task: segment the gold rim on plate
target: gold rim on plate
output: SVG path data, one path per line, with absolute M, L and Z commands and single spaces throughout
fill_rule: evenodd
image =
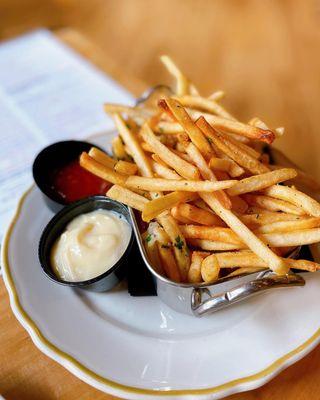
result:
M 15 214 L 9 226 L 4 238 L 2 246 L 2 265 L 5 278 L 5 284 L 10 296 L 10 304 L 13 312 L 19 315 L 24 327 L 27 327 L 34 337 L 46 348 L 52 353 L 62 360 L 65 361 L 81 372 L 95 381 L 124 392 L 145 395 L 161 395 L 165 396 L 180 395 L 192 395 L 196 394 L 200 395 L 213 394 L 231 389 L 243 384 L 256 382 L 259 385 L 258 381 L 269 376 L 272 377 L 274 373 L 281 370 L 290 359 L 307 349 L 311 350 L 320 337 L 320 328 L 308 339 L 296 348 L 280 358 L 264 369 L 260 372 L 219 385 L 214 387 L 201 389 L 175 390 L 144 389 L 136 387 L 127 386 L 102 377 L 83 365 L 73 357 L 58 348 L 45 337 L 35 323 L 23 308 L 19 300 L 19 297 L 11 274 L 11 270 L 9 262 L 9 246 L 11 235 L 20 215 L 21 210 L 28 195 L 32 190 L 34 186 L 33 184 L 22 196 L 17 206 Z M 63 362 L 58 362 L 63 366 L 70 370 Z M 36 342 L 35 342 L 38 348 L 43 351 Z

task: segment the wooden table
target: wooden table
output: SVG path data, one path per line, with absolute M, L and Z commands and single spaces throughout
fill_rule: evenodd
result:
M 147 86 L 165 78 L 153 58 L 165 51 L 176 54 L 177 59 L 202 90 L 225 88 L 232 94 L 226 104 L 241 117 L 248 118 L 257 114 L 273 125 L 282 124 L 289 128 L 290 138 L 281 145 L 293 154 L 293 158 L 308 170 L 316 170 L 320 177 L 320 158 L 316 157 L 320 138 L 317 134 L 320 97 L 319 51 L 320 37 L 315 28 L 318 15 L 312 7 L 317 2 L 228 2 L 223 6 L 204 1 L 196 8 L 195 2 L 163 1 L 148 7 L 148 1 L 122 2 L 116 9 L 114 1 L 107 1 L 108 13 L 99 13 L 92 5 L 97 4 L 103 9 L 102 3 L 96 0 L 84 4 L 76 10 L 72 6 L 73 1 L 60 0 L 44 2 L 30 1 L 39 6 L 37 15 L 25 13 L 25 19 L 14 29 L 5 24 L 13 19 L 13 11 L 8 7 L 1 8 L 1 4 L 10 4 L 7 0 L 0 2 L 0 24 L 3 14 L 7 17 L 0 29 L 0 36 L 6 37 L 39 25 L 36 17 L 43 14 L 47 19 L 45 23 L 52 27 L 51 20 L 54 16 L 63 26 L 68 18 L 59 14 L 58 9 L 69 10 L 69 23 L 84 32 L 95 42 L 90 41 L 73 29 L 64 29 L 56 31 L 58 36 L 120 82 L 135 94 L 139 94 Z M 12 314 L 4 284 L 0 281 L 0 393 L 9 400 L 66 399 L 112 399 L 112 396 L 101 393 L 80 381 L 59 365 L 42 354 L 32 343 L 27 334 Z M 319 400 L 318 381 L 320 377 L 320 346 L 309 355 L 263 387 L 253 391 L 231 396 L 230 400 L 252 399 L 273 400 L 284 398 L 288 400 Z M 192 12 L 199 23 L 184 32 L 185 38 L 175 30 L 176 37 L 168 33 L 165 40 L 161 33 L 179 21 L 192 21 Z M 105 36 L 99 31 L 107 20 L 112 31 L 120 34 L 117 40 Z M 139 25 L 149 29 L 150 37 L 143 39 L 137 34 Z M 126 39 L 131 46 L 135 40 L 134 53 L 125 53 L 123 49 Z M 145 6 L 158 30 L 152 28 L 143 13 Z M 248 33 L 249 25 L 262 44 L 253 47 L 253 35 Z M 103 38 L 109 43 L 108 58 L 100 48 L 106 49 Z M 12 1 L 24 10 L 26 2 Z M 210 26 L 208 13 L 209 7 L 214 23 Z M 95 18 L 85 18 L 90 10 Z M 159 46 L 152 50 L 152 39 Z M 224 28 L 219 18 L 229 23 Z M 120 17 L 124 12 L 127 26 Z M 217 37 L 217 31 L 225 32 L 223 36 Z M 161 23 L 153 18 L 156 13 Z M 214 47 L 210 42 L 212 37 L 215 42 Z M 114 56 L 119 46 L 118 57 Z M 199 7 L 203 11 L 200 19 Z M 211 82 L 208 89 L 208 76 Z

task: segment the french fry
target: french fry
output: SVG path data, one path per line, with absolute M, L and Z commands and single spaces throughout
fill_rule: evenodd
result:
M 182 178 L 176 172 L 160 163 L 156 162 L 153 159 L 151 162 L 151 165 L 155 174 L 156 174 L 160 177 L 166 179 L 170 179 L 181 180 Z
M 262 174 L 253 176 L 243 179 L 231 188 L 226 191 L 231 196 L 238 195 L 255 191 L 259 191 L 277 183 L 285 181 L 293 178 L 298 175 L 295 170 L 291 168 L 286 168 L 272 171 Z
M 157 223 L 153 229 L 153 234 L 158 244 L 158 250 L 161 261 L 161 264 L 167 276 L 171 279 L 176 282 L 180 282 L 181 278 L 177 264 L 172 251 L 172 244 L 169 237 L 162 227 L 161 228 Z
M 88 153 L 83 152 L 80 157 L 80 164 L 83 168 L 97 176 L 111 183 L 124 186 L 127 178 L 126 176 L 118 173 L 102 164 L 98 162 L 87 154 Z
M 233 160 L 214 157 L 212 157 L 209 162 L 209 167 L 215 170 L 223 171 L 228 173 L 232 178 L 240 176 L 245 172 L 243 168 L 237 165 Z
M 207 192 L 211 192 L 229 188 L 233 186 L 235 181 L 231 180 L 225 181 L 198 181 L 178 180 L 174 180 L 158 178 L 146 178 L 138 176 L 130 176 L 125 181 L 124 185 L 130 188 L 143 190 L 156 191 L 181 191 L 196 192 L 200 191 Z
M 186 178 L 195 180 L 199 178 L 199 173 L 196 167 L 190 164 L 182 159 L 160 142 L 154 134 L 149 126 L 146 123 L 142 128 L 141 133 L 143 137 L 145 142 L 149 144 L 152 148 L 155 154 L 157 154 L 165 163 L 173 168 L 177 173 Z
M 298 221 L 307 219 L 310 217 L 303 216 L 299 216 L 294 214 L 290 214 L 283 212 L 270 212 L 264 210 L 263 212 L 251 214 L 241 215 L 239 217 L 240 220 L 247 225 L 249 225 L 252 227 L 268 225 L 274 223 L 284 221 Z
M 222 151 L 237 163 L 241 166 L 245 168 L 254 174 L 259 174 L 264 173 L 270 170 L 249 154 L 238 148 L 230 142 L 226 144 L 227 143 L 226 139 L 213 130 L 213 129 L 202 116 L 196 123 L 199 127 L 210 140 Z
M 231 198 L 230 196 L 231 202 L 231 208 L 233 212 L 239 214 L 243 214 L 247 211 L 249 207 L 248 205 L 241 197 L 237 196 L 232 196 Z
M 115 123 L 121 137 L 130 150 L 135 162 L 137 165 L 143 176 L 152 177 L 153 175 L 152 169 L 150 164 L 146 156 L 137 139 L 127 127 L 124 121 L 119 114 L 114 114 L 113 117 Z
M 189 143 L 186 148 L 186 151 L 197 167 L 203 179 L 214 181 L 218 181 L 212 170 L 208 166 L 204 158 L 201 153 L 198 149 L 193 143 Z M 229 198 L 225 192 L 219 190 L 215 195 L 225 208 L 231 209 L 231 202 Z
M 206 283 L 212 283 L 216 281 L 218 279 L 220 271 L 220 265 L 218 259 L 215 254 L 212 254 L 212 255 L 206 258 L 202 261 L 201 267 L 201 275 L 203 279 Z M 203 262 L 204 260 L 208 260 L 209 259 L 210 260 L 205 263 Z
M 223 208 L 219 202 L 215 198 L 212 194 L 201 192 L 200 196 L 212 209 L 239 237 L 251 250 L 261 258 L 269 265 L 271 269 L 280 274 L 286 273 L 288 269 L 281 259 L 275 254 L 258 238 L 229 210 Z
M 188 281 L 191 283 L 199 283 L 202 281 L 201 272 L 201 266 L 202 260 L 208 256 L 208 253 L 205 252 L 195 251 L 193 253 L 192 251 L 191 262 L 190 267 L 188 273 Z
M 170 209 L 175 206 L 181 202 L 186 202 L 191 201 L 198 197 L 197 193 L 183 192 L 172 192 L 172 193 L 156 198 L 146 203 L 143 209 L 142 213 L 142 217 L 143 221 L 148 222 L 156 217 L 163 212 Z
M 311 229 L 306 229 L 288 232 L 277 233 L 259 234 L 259 237 L 266 243 L 270 246 L 277 247 L 298 246 L 302 244 L 311 244 L 316 243 L 320 241 L 320 228 L 313 228 Z
M 94 159 L 107 167 L 111 169 L 113 169 L 117 161 L 110 157 L 104 152 L 100 150 L 95 147 L 92 147 L 89 152 L 88 155 Z
M 179 268 L 180 274 L 182 281 L 187 281 L 188 272 L 190 264 L 190 259 L 189 250 L 186 243 L 185 239 L 174 219 L 170 214 L 159 216 L 158 220 L 168 235 L 173 245 L 174 254 Z
M 144 197 L 125 188 L 117 185 L 113 185 L 108 191 L 106 195 L 112 199 L 120 202 L 127 205 L 128 206 L 136 209 L 140 211 L 144 209 L 145 204 L 149 202 L 149 200 Z
M 208 96 L 208 100 L 209 99 L 216 101 L 220 100 L 225 96 L 225 92 L 221 90 L 219 90 L 212 93 L 212 94 Z
M 259 195 L 245 194 L 244 197 L 246 201 L 249 205 L 256 206 L 263 208 L 270 211 L 281 211 L 292 214 L 299 215 L 304 215 L 306 214 L 304 210 L 286 201 L 263 195 Z
M 264 269 L 268 268 L 268 264 L 267 264 L 251 251 L 238 251 L 234 252 L 217 253 L 216 255 L 211 255 L 205 258 L 202 263 L 202 268 L 207 267 L 209 268 L 212 264 L 212 258 L 216 258 L 221 268 L 245 267 L 246 268 L 259 268 Z M 287 263 L 290 268 L 299 269 L 314 272 L 320 268 L 319 264 L 311 261 L 305 260 L 298 260 L 287 258 L 282 261 Z
M 270 130 L 266 130 L 249 125 L 241 123 L 241 122 L 212 115 L 210 119 L 210 125 L 217 129 L 224 131 L 229 131 L 236 134 L 244 136 L 250 139 L 259 140 L 266 143 L 271 144 L 275 138 L 275 134 Z
M 189 87 L 189 83 L 187 78 L 186 77 L 172 60 L 169 56 L 165 55 L 164 55 L 160 57 L 160 58 L 162 62 L 166 67 L 170 74 L 174 76 L 177 82 L 177 84 L 176 91 L 177 95 L 184 95 L 188 93 Z
M 141 143 L 141 148 L 145 151 L 151 153 L 153 153 L 153 148 L 151 146 L 144 142 Z
M 225 226 L 224 222 L 217 216 L 210 211 L 199 208 L 191 204 L 180 204 L 175 208 L 177 209 L 176 214 L 180 216 L 187 221 L 186 223 L 197 223 L 201 225 L 221 227 L 221 226 Z
M 112 139 L 112 149 L 114 157 L 118 160 L 123 160 L 127 159 L 127 154 L 125 150 L 124 145 L 122 142 L 121 138 L 118 136 Z
M 199 249 L 199 248 L 206 251 L 227 251 L 243 249 L 248 248 L 244 245 L 227 243 L 225 242 L 212 241 L 203 239 L 192 239 L 188 238 L 190 239 L 186 239 L 188 244 L 194 247 Z
M 133 163 L 121 160 L 114 165 L 114 170 L 125 175 L 134 175 L 137 173 L 138 169 L 137 165 Z
M 162 265 L 158 249 L 157 242 L 155 239 L 155 235 L 150 233 L 149 232 L 149 227 L 148 230 L 142 236 L 148 259 L 151 265 L 155 270 L 157 272 L 160 274 L 164 274 L 165 272 L 162 266 Z
M 194 123 L 188 114 L 179 102 L 173 99 L 164 99 L 159 101 L 159 106 L 161 107 L 166 111 L 169 109 L 173 116 L 187 133 L 194 145 L 197 146 L 200 151 L 206 159 L 210 159 L 213 154 L 212 148 L 201 131 Z
M 185 96 L 175 97 L 173 98 L 178 101 L 185 107 L 195 108 L 212 113 L 217 115 L 231 120 L 236 120 L 225 108 L 218 104 L 215 100 L 201 97 L 197 96 L 183 95 Z
M 152 117 L 153 113 L 152 110 L 148 109 L 145 106 L 143 109 L 138 107 L 133 107 L 110 103 L 106 103 L 105 105 L 104 103 L 104 111 L 109 114 L 111 115 L 116 114 L 126 114 L 129 116 L 135 117 L 136 116 L 141 117 L 141 116 L 146 119 Z
M 244 152 L 248 154 L 252 157 L 258 160 L 261 155 L 261 153 L 257 151 L 253 148 L 235 139 L 229 135 L 225 134 L 226 133 L 221 133 L 222 137 L 229 146 L 230 144 L 230 143 L 234 145 Z
M 178 207 L 180 206 L 176 206 L 171 209 L 171 214 L 177 222 L 179 222 L 183 224 L 189 224 L 193 222 L 187 218 L 181 215 L 179 208 Z
M 298 230 L 309 229 L 313 228 L 320 227 L 320 220 L 319 216 L 314 218 L 306 218 L 298 220 L 285 221 L 281 221 L 265 224 L 255 229 L 255 233 L 280 233 L 293 231 Z
M 295 205 L 297 207 L 301 209 L 306 213 L 315 217 L 320 217 L 320 205 L 318 202 L 307 195 L 295 189 L 285 186 L 279 185 L 275 185 L 265 189 L 264 193 L 274 198 L 283 200 Z
M 180 225 L 180 229 L 186 239 L 201 239 L 213 241 L 224 242 L 232 244 L 243 244 L 243 242 L 230 228 L 220 227 L 211 227 L 195 225 Z

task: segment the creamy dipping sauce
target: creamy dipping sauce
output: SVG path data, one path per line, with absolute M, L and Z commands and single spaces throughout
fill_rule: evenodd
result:
M 65 230 L 56 241 L 51 250 L 51 264 L 56 275 L 61 279 L 65 281 L 74 282 L 85 281 L 97 277 L 110 269 L 121 257 L 125 251 L 129 243 L 131 235 L 132 229 L 130 225 L 124 217 L 115 212 L 102 209 L 98 209 L 89 213 L 80 215 L 75 218 L 67 225 Z

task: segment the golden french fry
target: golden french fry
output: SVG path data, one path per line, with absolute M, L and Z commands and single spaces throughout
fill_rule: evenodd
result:
M 105 103 L 107 104 L 104 104 L 104 108 L 105 112 L 111 115 L 116 114 L 126 114 L 129 116 L 136 117 L 134 116 L 142 117 L 146 119 L 152 117 L 153 113 L 151 109 L 135 107 L 126 106 L 118 104 L 109 103 Z
M 218 279 L 220 271 L 220 267 L 219 262 L 215 254 L 212 254 L 212 255 L 206 258 L 202 261 L 201 268 L 201 275 L 203 279 L 206 283 L 212 283 Z M 203 262 L 206 260 L 208 259 L 210 260 L 205 263 Z
M 194 222 L 183 216 L 182 215 L 179 210 L 178 206 L 171 208 L 171 214 L 177 222 L 184 224 L 189 224 Z
M 279 185 L 275 185 L 265 189 L 264 193 L 273 198 L 280 199 L 288 202 L 303 210 L 303 212 L 316 217 L 320 217 L 320 205 L 318 202 L 307 195 L 295 189 L 285 186 Z
M 160 274 L 164 274 L 164 272 L 161 261 L 158 249 L 157 242 L 155 239 L 155 235 L 149 232 L 149 228 L 142 236 L 145 249 L 147 254 L 148 260 L 151 265 L 155 270 L 157 272 Z
M 178 101 L 185 107 L 195 108 L 198 109 L 209 112 L 228 119 L 235 120 L 235 118 L 223 107 L 217 103 L 211 98 L 204 98 L 199 96 L 183 95 L 185 96 L 174 97 L 174 99 Z
M 196 123 L 199 127 L 210 140 L 222 151 L 232 159 L 238 164 L 248 170 L 254 174 L 259 174 L 264 173 L 269 171 L 269 169 L 261 163 L 259 161 L 230 142 L 227 141 L 227 139 L 218 134 L 207 122 L 202 116 Z
M 212 93 L 212 94 L 208 96 L 208 100 L 209 99 L 216 101 L 220 100 L 225 96 L 225 92 L 221 90 L 219 90 Z
M 266 188 L 277 183 L 285 181 L 293 178 L 298 175 L 295 170 L 291 168 L 286 168 L 268 172 L 263 174 L 252 176 L 248 178 L 243 179 L 236 184 L 231 188 L 226 191 L 231 196 L 247 193 L 254 191 L 258 191 Z
M 108 190 L 109 191 L 105 194 L 112 199 L 120 202 L 138 210 L 141 211 L 143 210 L 145 204 L 149 202 L 149 200 L 144 197 L 125 188 L 121 186 L 115 185 L 114 185 Z
M 240 176 L 245 173 L 244 169 L 234 162 L 233 160 L 214 157 L 212 157 L 209 163 L 209 167 L 215 170 L 223 171 L 228 173 L 232 178 Z
M 256 206 L 263 208 L 270 211 L 284 211 L 282 212 L 298 215 L 304 215 L 306 214 L 304 210 L 286 201 L 274 198 L 269 196 L 259 195 L 245 194 L 244 196 L 245 200 L 249 205 Z
M 168 235 L 173 245 L 174 254 L 177 261 L 182 281 L 186 281 L 190 264 L 190 259 L 189 250 L 184 237 L 181 232 L 177 224 L 174 219 L 171 215 L 167 214 L 168 215 L 162 215 L 158 217 L 160 223 Z
M 191 283 L 199 283 L 202 281 L 201 272 L 201 264 L 203 259 L 206 258 L 209 254 L 205 252 L 195 251 L 193 251 L 192 254 L 190 267 L 188 273 L 188 281 Z
M 153 153 L 153 148 L 146 143 L 144 142 L 141 143 L 141 147 L 144 151 L 148 152 Z
M 247 211 L 249 207 L 248 205 L 241 197 L 237 196 L 232 196 L 231 198 L 230 196 L 232 206 L 231 207 L 232 212 L 236 213 L 237 214 L 243 214 Z
M 194 247 L 195 248 L 199 248 L 206 251 L 227 251 L 243 249 L 247 248 L 247 246 L 245 245 L 236 244 L 232 244 L 224 242 L 213 241 L 202 239 L 186 239 L 188 244 Z
M 129 176 L 125 182 L 125 186 L 136 189 L 154 191 L 181 191 L 196 192 L 200 191 L 207 192 L 211 192 L 232 187 L 236 181 L 231 180 L 223 181 L 197 181 L 179 180 L 156 178 L 146 178 L 138 176 Z
M 189 143 L 186 148 L 187 153 L 198 168 L 203 179 L 214 181 L 218 181 L 212 170 L 208 166 L 204 158 L 201 153 L 198 149 L 193 143 Z M 231 209 L 231 202 L 229 198 L 225 192 L 219 190 L 215 195 L 225 208 Z
M 112 139 L 112 150 L 114 157 L 118 160 L 123 160 L 127 159 L 127 153 L 125 149 L 124 145 L 120 137 L 121 136 L 118 136 Z
M 127 178 L 126 176 L 118 173 L 102 164 L 98 162 L 87 154 L 83 152 L 80 157 L 80 165 L 85 169 L 95 175 L 111 183 L 120 185 L 124 186 Z
M 162 228 L 156 223 L 152 230 L 152 233 L 158 245 L 158 252 L 161 260 L 161 264 L 167 276 L 171 279 L 176 282 L 180 282 L 181 280 L 180 272 L 173 254 L 172 249 L 172 244 L 169 237 L 163 228 Z
M 162 62 L 166 67 L 170 74 L 174 76 L 177 82 L 176 93 L 179 95 L 183 95 L 188 93 L 189 85 L 188 79 L 186 77 L 172 60 L 169 56 L 165 55 L 164 55 L 160 57 L 160 58 Z
M 290 214 L 282 212 L 269 212 L 265 210 L 262 212 L 252 214 L 242 215 L 238 218 L 244 223 L 253 227 L 258 226 L 256 227 L 267 225 L 278 222 L 285 221 L 298 221 L 310 218 L 309 217 L 303 216 L 299 216 L 294 214 Z
M 117 161 L 110 157 L 104 152 L 94 147 L 92 147 L 89 152 L 88 155 L 97 161 L 111 169 L 113 169 Z
M 146 156 L 137 139 L 133 134 L 127 127 L 124 121 L 119 114 L 113 114 L 113 118 L 120 135 L 124 142 L 128 147 L 132 156 L 140 171 L 143 176 L 152 177 L 153 175 L 152 169 L 147 157 Z
M 230 228 L 220 227 L 213 227 L 194 225 L 180 225 L 180 229 L 186 239 L 201 239 L 213 241 L 224 242 L 232 244 L 243 244 L 243 242 Z
M 320 228 L 313 228 L 311 229 L 306 229 L 288 232 L 277 233 L 259 234 L 259 237 L 266 243 L 270 246 L 277 247 L 298 246 L 304 244 L 303 245 L 316 243 L 320 241 Z
M 255 233 L 276 233 L 287 232 L 305 229 L 309 229 L 313 228 L 320 227 L 320 217 L 315 217 L 313 218 L 306 218 L 298 220 L 280 221 L 267 224 L 264 224 L 256 229 L 255 228 Z
M 270 144 L 274 141 L 275 137 L 274 132 L 270 130 L 266 130 L 249 125 L 241 123 L 241 122 L 212 115 L 210 119 L 210 123 L 214 128 L 219 129 L 223 131 L 229 131 L 236 134 L 244 136 L 250 139 L 259 140 L 266 143 Z
M 195 193 L 185 192 L 172 192 L 172 193 L 156 198 L 146 203 L 143 209 L 142 213 L 142 217 L 143 221 L 148 222 L 163 212 L 170 209 L 175 206 L 181 202 L 186 202 L 191 201 L 197 198 L 199 196 Z
M 181 180 L 182 178 L 176 172 L 169 168 L 153 160 L 151 161 L 151 165 L 155 174 L 162 178 L 166 179 L 170 179 Z
M 203 192 L 199 194 L 199 195 L 212 209 L 239 237 L 250 249 L 267 263 L 270 267 L 273 270 L 277 273 L 282 274 L 287 272 L 288 268 L 279 257 L 275 254 L 256 236 L 229 210 L 223 208 L 219 202 L 215 198 L 212 194 Z
M 176 215 L 180 216 L 188 222 L 183 222 L 188 224 L 193 223 L 197 223 L 201 225 L 221 227 L 221 226 L 225 226 L 224 222 L 217 216 L 210 211 L 199 208 L 191 204 L 179 204 L 176 208 Z
M 202 267 L 207 267 L 209 268 L 212 264 L 212 258 L 216 258 L 221 268 L 231 268 L 235 267 L 252 268 L 258 268 L 263 269 L 268 268 L 268 264 L 266 263 L 255 254 L 251 251 L 237 251 L 231 252 L 218 253 L 214 255 L 211 255 L 204 259 L 202 263 Z M 314 272 L 320 268 L 319 264 L 311 261 L 303 260 L 298 260 L 287 258 L 282 260 L 291 268 L 305 270 Z
M 210 145 L 201 131 L 195 124 L 190 117 L 186 111 L 179 102 L 173 99 L 164 99 L 159 101 L 158 105 L 166 111 L 170 110 L 169 111 L 174 117 L 182 127 L 184 131 L 186 131 L 191 140 L 194 144 L 200 151 L 207 160 L 213 155 L 213 151 Z
M 121 160 L 114 165 L 114 170 L 125 175 L 133 175 L 137 173 L 138 169 L 137 165 L 133 163 Z
M 170 166 L 175 170 L 182 176 L 188 179 L 199 179 L 199 173 L 196 167 L 182 159 L 160 142 L 154 134 L 149 126 L 146 123 L 142 128 L 141 133 L 145 142 L 149 144 L 152 148 L 155 154 L 157 154 L 166 164 Z

